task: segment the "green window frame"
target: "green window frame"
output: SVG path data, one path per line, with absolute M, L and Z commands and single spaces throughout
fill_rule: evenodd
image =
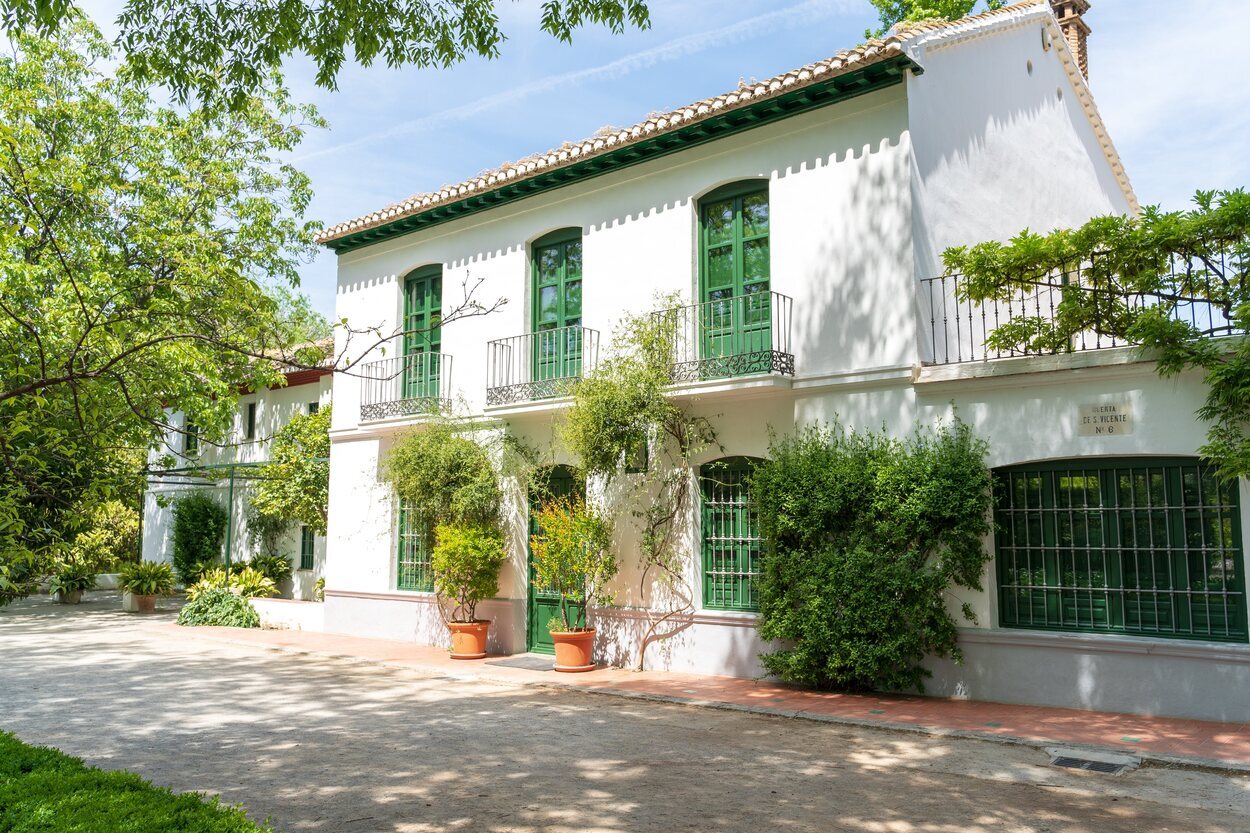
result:
M 397 562 L 396 587 L 401 590 L 433 592 L 433 572 L 431 561 L 432 540 L 428 526 L 421 521 L 416 510 L 405 501 L 400 501 L 398 509 L 397 540 Z
M 703 359 L 712 359 L 772 352 L 772 316 L 770 238 L 771 231 L 769 185 L 768 180 L 750 180 L 721 187 L 705 195 L 699 202 L 700 232 L 700 327 Z
M 759 610 L 758 581 L 762 543 L 749 493 L 749 479 L 758 460 L 747 457 L 729 457 L 702 465 L 699 471 L 701 503 L 701 542 L 703 581 L 703 605 L 705 609 L 754 612 Z
M 583 236 L 580 227 L 556 231 L 539 238 L 531 244 L 531 322 L 533 342 L 531 360 L 533 382 L 581 377 L 583 356 L 582 309 L 583 262 Z
M 246 440 L 254 440 L 256 437 L 256 427 L 257 403 L 251 402 L 246 405 L 245 436 Z
M 1247 619 L 1238 483 L 1221 483 L 1213 469 L 1195 458 L 1076 459 L 996 469 L 996 577 L 999 624 L 1004 627 L 1239 642 L 1247 642 Z
M 190 457 L 198 455 L 200 447 L 199 427 L 188 420 L 185 424 L 184 445 L 184 457 Z
M 440 352 L 441 346 L 442 265 L 429 265 L 414 270 L 404 279 L 404 317 L 402 395 L 404 399 L 438 398 L 441 380 Z
M 301 526 L 300 533 L 301 537 L 300 542 L 300 557 L 299 570 L 310 570 L 314 569 L 315 559 L 315 536 L 311 528 L 306 526 Z

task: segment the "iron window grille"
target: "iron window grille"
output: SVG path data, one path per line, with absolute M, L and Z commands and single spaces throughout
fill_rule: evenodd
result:
M 1237 483 L 1221 484 L 1212 469 L 1192 459 L 1085 460 L 1013 467 L 996 471 L 996 550 L 999 621 L 1007 627 L 1247 642 L 1247 621 Z
M 396 582 L 397 589 L 414 591 L 433 592 L 433 571 L 430 558 L 431 544 L 429 528 L 421 520 L 416 510 L 405 501 L 400 501 L 398 515 L 397 577 Z
M 716 461 L 700 467 L 701 505 L 701 540 L 703 575 L 703 606 L 709 609 L 755 612 L 759 609 L 757 582 L 760 568 L 761 541 L 756 518 L 749 501 L 748 480 L 755 463 L 752 459 L 739 457 Z

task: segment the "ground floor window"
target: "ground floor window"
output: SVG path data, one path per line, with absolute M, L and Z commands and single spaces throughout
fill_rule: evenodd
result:
M 299 570 L 310 570 L 314 569 L 315 536 L 311 528 L 307 526 L 301 526 L 300 555 Z
M 996 470 L 996 553 L 999 617 L 1002 626 L 1234 641 L 1247 641 L 1247 622 L 1237 483 L 1220 483 L 1212 469 L 1193 459 L 1128 458 L 1070 460 Z
M 703 565 L 703 603 L 705 608 L 727 610 L 754 611 L 759 609 L 757 584 L 761 545 L 757 523 L 749 504 L 748 479 L 755 462 L 752 458 L 736 457 L 719 460 L 700 466 L 702 559 Z
M 433 588 L 433 572 L 430 560 L 430 544 L 428 531 L 420 521 L 414 509 L 401 500 L 398 515 L 397 589 L 431 592 Z

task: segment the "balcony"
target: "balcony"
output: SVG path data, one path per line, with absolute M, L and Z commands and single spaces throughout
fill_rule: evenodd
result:
M 529 402 L 568 395 L 574 382 L 598 365 L 599 331 L 576 325 L 530 333 L 489 342 L 487 361 L 487 406 L 497 406 Z
M 1121 266 L 1102 259 L 1072 263 L 1020 282 L 997 298 L 978 302 L 965 298 L 960 286 L 966 279 L 959 273 L 921 280 L 919 303 L 922 323 L 929 331 L 922 335 L 923 364 L 940 366 L 1016 357 L 1057 355 L 1137 345 L 1124 336 L 1139 313 L 1148 309 L 1162 310 L 1170 318 L 1190 325 L 1197 335 L 1214 338 L 1241 334 L 1218 301 L 1225 272 L 1245 268 L 1235 251 L 1217 251 L 1199 256 L 1163 252 L 1150 261 L 1150 270 L 1160 277 L 1161 292 L 1134 291 L 1139 276 L 1119 274 Z
M 677 384 L 768 374 L 794 376 L 795 360 L 791 345 L 792 298 L 776 292 L 756 292 L 665 310 L 655 313 L 669 328 L 673 342 L 672 379 Z
M 449 408 L 449 400 L 440 394 L 450 388 L 452 357 L 445 354 L 427 352 L 369 362 L 361 366 L 361 405 L 360 418 L 362 422 L 396 417 L 425 415 Z

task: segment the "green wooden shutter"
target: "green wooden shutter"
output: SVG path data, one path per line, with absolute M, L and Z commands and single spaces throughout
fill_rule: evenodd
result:
M 710 193 L 701 203 L 700 322 L 704 359 L 746 355 L 772 350 L 770 276 L 770 213 L 767 183 L 751 182 L 732 185 Z
M 748 480 L 755 462 L 749 458 L 736 457 L 705 464 L 700 468 L 701 504 L 701 530 L 703 573 L 703 600 L 705 608 L 727 610 L 752 611 L 759 610 L 757 584 L 761 546 L 756 520 L 749 501 Z
M 540 381 L 580 377 L 582 369 L 583 343 L 581 330 L 582 314 L 583 246 L 580 228 L 556 232 L 541 238 L 532 245 L 532 326 L 533 336 L 532 359 L 532 379 Z
M 315 537 L 310 527 L 301 525 L 300 562 L 299 570 L 310 570 L 314 569 L 315 556 Z
M 996 565 L 1000 624 L 1006 627 L 1126 634 L 1246 642 L 1247 625 L 1237 484 L 1221 484 L 1212 469 L 1191 458 L 1126 458 L 1059 461 L 1000 469 L 996 473 Z
M 402 380 L 402 394 L 405 399 L 435 398 L 439 396 L 441 370 L 440 366 L 441 338 L 441 290 L 442 286 L 441 265 L 420 268 L 406 278 L 404 286 L 404 366 Z

